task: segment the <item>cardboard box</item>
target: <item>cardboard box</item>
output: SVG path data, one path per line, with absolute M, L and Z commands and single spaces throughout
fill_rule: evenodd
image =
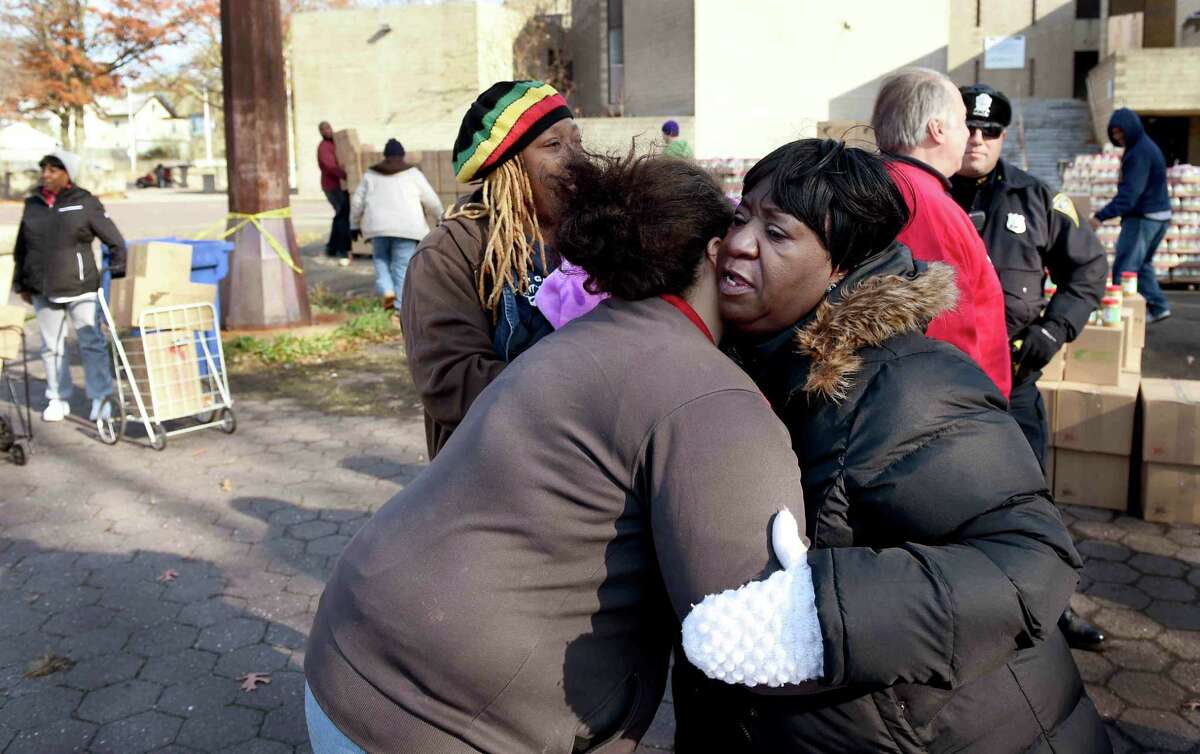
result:
M 1128 322 L 1126 334 L 1131 347 L 1141 349 L 1145 348 L 1145 337 L 1147 321 L 1146 304 L 1145 299 L 1139 294 L 1124 294 L 1122 298 L 1122 319 Z
M 1055 453 L 1054 482 L 1054 495 L 1057 502 L 1123 511 L 1128 509 L 1128 489 L 1130 466 L 1130 456 L 1069 450 L 1059 447 Z
M 153 287 L 163 290 L 169 290 L 176 284 L 190 281 L 192 259 L 192 246 L 185 244 L 158 242 L 137 242 L 129 245 L 126 266 L 126 277 L 137 277 L 149 279 Z
M 21 359 L 21 334 L 19 330 L 11 328 L 23 328 L 25 319 L 26 311 L 25 307 L 13 305 L 0 305 L 0 360 L 7 361 Z
M 360 163 L 360 144 L 355 129 L 345 129 L 334 133 L 335 154 L 339 164 L 348 175 L 343 183 L 345 189 L 351 193 L 355 191 L 362 174 L 362 167 Z
M 1142 371 L 1143 348 L 1126 347 L 1122 364 L 1122 371 L 1127 374 L 1135 374 L 1140 375 Z
M 152 402 L 148 405 L 158 422 L 198 414 L 208 409 L 212 402 L 206 398 L 202 385 L 194 334 L 191 330 L 148 333 L 138 336 L 126 336 L 121 339 L 136 383 L 143 399 Z
M 1046 453 L 1044 470 L 1047 483 L 1047 488 L 1053 494 L 1055 487 L 1055 475 L 1056 449 L 1053 447 L 1048 447 Z
M 217 286 L 208 284 L 185 282 L 176 284 L 172 289 L 164 289 L 150 278 L 128 277 L 112 281 L 109 305 L 115 325 L 121 329 L 140 327 L 141 316 L 145 310 L 154 307 L 160 307 L 207 303 L 215 305 Z
M 1142 451 L 1143 461 L 1147 463 L 1200 466 L 1200 381 L 1153 379 L 1144 379 L 1141 388 L 1141 401 L 1143 412 Z
M 1121 380 L 1124 332 L 1123 328 L 1113 327 L 1087 326 L 1072 343 L 1067 344 L 1065 351 L 1064 381 L 1113 386 L 1119 385 Z
M 1059 350 L 1043 369 L 1041 380 L 1045 380 L 1055 382 L 1063 380 L 1065 371 L 1065 348 Z
M 1141 470 L 1141 490 L 1143 517 L 1149 521 L 1183 524 L 1200 524 L 1200 466 L 1144 463 Z
M 3 253 L 1 246 L 0 249 L 0 303 L 2 303 L 7 297 L 12 288 L 13 279 L 15 271 L 15 256 L 10 253 Z
M 1038 389 L 1041 395 L 1045 410 L 1046 416 L 1046 425 L 1051 434 L 1055 426 L 1055 413 L 1057 394 L 1060 383 L 1055 381 L 1040 379 L 1037 384 Z M 1053 439 L 1051 435 L 1049 439 L 1051 446 L 1053 443 Z
M 1128 456 L 1132 451 L 1135 408 L 1138 394 L 1138 379 L 1136 375 L 1126 375 L 1120 386 L 1107 386 L 1065 382 L 1059 383 L 1056 393 L 1052 444 L 1060 449 Z

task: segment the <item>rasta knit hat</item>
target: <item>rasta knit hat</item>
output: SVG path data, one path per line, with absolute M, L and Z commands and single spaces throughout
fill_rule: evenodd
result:
M 463 183 L 482 179 L 529 144 L 539 135 L 558 122 L 574 117 L 562 95 L 550 85 L 534 80 L 498 82 L 480 95 L 470 107 L 463 119 L 453 150 L 453 166 L 457 179 Z

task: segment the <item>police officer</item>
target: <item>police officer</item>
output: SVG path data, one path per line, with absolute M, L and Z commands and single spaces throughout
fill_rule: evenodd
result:
M 1102 246 L 1085 221 L 1082 225 L 1071 200 L 1064 194 L 1056 194 L 1044 183 L 1000 158 L 1012 112 L 1009 98 L 990 86 L 978 84 L 961 88 L 970 133 L 961 170 L 952 179 L 952 195 L 977 224 L 1004 291 L 1007 332 L 1012 346 L 1014 377 L 1009 409 L 1044 467 L 1048 432 L 1045 409 L 1036 383 L 1042 370 L 1065 343 L 1075 339 L 1099 304 L 1107 276 L 1107 263 Z M 1104 639 L 1104 634 L 1068 608 L 1059 624 L 1073 647 L 1095 649 Z M 1058 288 L 1048 303 L 1043 300 L 1043 282 L 1046 272 Z

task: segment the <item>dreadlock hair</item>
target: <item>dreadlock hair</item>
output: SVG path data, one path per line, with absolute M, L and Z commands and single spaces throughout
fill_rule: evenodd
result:
M 476 283 L 478 296 L 485 309 L 496 316 L 505 283 L 522 293 L 527 292 L 530 282 L 529 271 L 536 248 L 542 268 L 546 269 L 545 246 L 534 203 L 531 182 L 520 155 L 516 155 L 502 164 L 483 179 L 481 202 L 469 202 L 447 212 L 445 218 L 463 217 L 474 220 L 490 218 L 489 229 Z

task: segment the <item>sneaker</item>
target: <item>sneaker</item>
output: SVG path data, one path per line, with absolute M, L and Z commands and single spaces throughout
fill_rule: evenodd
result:
M 106 403 L 106 399 L 93 399 L 90 414 L 90 421 L 95 422 L 102 419 L 106 420 L 111 418 L 111 406 Z
M 70 413 L 70 407 L 67 401 L 59 399 L 51 399 L 43 412 L 42 417 L 45 422 L 58 422 L 64 420 Z
M 338 259 L 338 265 L 344 267 L 348 267 L 352 261 L 347 257 L 343 257 Z
M 1152 315 L 1148 316 L 1147 321 L 1150 324 L 1156 323 L 1171 317 L 1171 310 L 1166 311 L 1156 315 Z

